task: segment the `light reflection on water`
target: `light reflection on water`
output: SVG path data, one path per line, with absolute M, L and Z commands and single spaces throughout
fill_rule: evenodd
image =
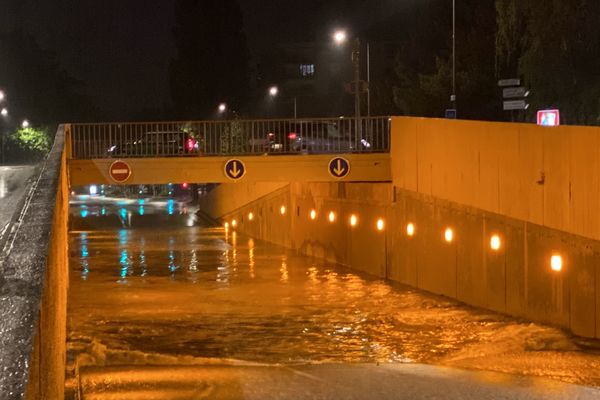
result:
M 162 222 L 151 228 L 101 230 L 71 233 L 71 268 L 82 272 L 71 276 L 69 318 L 72 337 L 89 342 L 99 342 L 111 350 L 136 354 L 163 354 L 176 356 L 219 357 L 273 363 L 333 362 L 434 362 L 473 346 L 478 346 L 503 333 L 512 341 L 514 329 L 528 329 L 528 324 L 520 324 L 503 317 L 466 308 L 440 298 L 425 295 L 287 251 L 221 228 L 186 227 L 184 221 L 178 226 Z

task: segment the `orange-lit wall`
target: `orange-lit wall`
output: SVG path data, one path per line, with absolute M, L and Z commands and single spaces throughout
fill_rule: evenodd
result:
M 337 183 L 294 183 L 268 191 L 266 184 L 223 185 L 205 199 L 206 204 L 220 204 L 212 215 L 225 221 L 236 218 L 241 232 L 298 250 L 305 254 L 323 258 L 434 293 L 454 298 L 471 305 L 566 328 L 581 336 L 600 337 L 600 221 L 595 215 L 596 199 L 600 199 L 600 164 L 593 158 L 600 129 L 568 127 L 551 129 L 528 125 L 401 118 L 394 118 L 392 126 L 392 184 Z M 551 271 L 550 262 L 552 254 L 560 254 L 564 261 L 563 272 Z M 494 233 L 502 238 L 500 251 L 491 251 L 490 238 Z M 454 242 L 444 242 L 444 231 L 448 226 L 454 230 Z M 376 219 L 385 218 L 386 228 L 383 234 L 375 229 Z M 358 227 L 351 228 L 347 220 L 352 212 L 359 217 Z M 337 222 L 331 225 L 326 218 L 330 209 L 337 213 Z M 406 224 L 415 223 L 415 237 L 406 236 Z M 310 221 L 309 214 L 313 207 L 318 213 L 318 221 Z M 255 185 L 261 196 L 251 198 Z M 286 215 L 279 214 L 281 204 L 286 206 Z M 252 211 L 255 218 L 251 223 L 246 217 Z

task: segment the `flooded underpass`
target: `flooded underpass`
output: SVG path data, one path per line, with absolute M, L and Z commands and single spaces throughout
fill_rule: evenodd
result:
M 106 199 L 99 201 L 79 197 L 71 205 L 69 315 L 67 388 L 69 398 L 97 399 L 316 398 L 594 398 L 600 394 L 594 387 L 600 387 L 600 353 L 595 351 L 596 343 L 586 342 L 555 329 L 482 311 L 327 263 L 214 226 L 197 217 L 194 208 L 171 199 Z

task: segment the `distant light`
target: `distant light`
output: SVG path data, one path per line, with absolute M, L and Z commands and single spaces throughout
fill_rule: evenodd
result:
M 0 91 L 0 101 L 3 101 L 5 99 L 5 95 L 3 91 Z
M 562 271 L 563 265 L 563 261 L 561 256 L 556 254 L 551 256 L 551 269 L 554 271 L 558 272 Z
M 82 209 L 80 213 L 80 214 L 82 218 L 86 218 L 87 217 L 89 213 L 87 209 Z
M 444 237 L 446 241 L 446 242 L 451 243 L 453 240 L 454 236 L 452 228 L 448 228 L 445 230 Z
M 228 106 L 224 103 L 220 103 L 222 104 L 219 104 L 218 109 L 220 113 L 222 113 L 226 111 L 227 107 Z
M 352 214 L 350 218 L 350 225 L 353 227 L 357 225 L 358 221 L 358 219 L 356 215 Z
M 252 212 L 251 211 L 248 215 L 248 220 L 251 221 L 253 220 L 254 216 Z
M 188 186 L 188 183 L 183 183 L 182 186 L 184 188 L 188 188 L 189 184 Z
M 314 210 L 311 210 L 310 215 L 311 220 L 315 220 L 317 216 L 317 214 L 316 210 L 312 209 Z
M 237 225 L 237 220 L 234 219 L 231 221 L 231 225 L 232 227 L 236 227 Z
M 297 138 L 297 134 L 292 132 L 293 133 L 289 133 L 288 135 L 288 139 L 293 140 L 295 140 Z
M 406 227 L 406 232 L 409 237 L 413 237 L 415 234 L 415 225 L 412 223 L 408 223 Z
M 341 44 L 345 42 L 347 38 L 347 36 L 346 32 L 342 30 L 339 30 L 334 33 L 333 37 L 336 44 Z
M 331 211 L 328 216 L 328 218 L 331 223 L 335 222 L 336 216 L 336 214 L 332 211 Z
M 0 114 L 4 117 L 6 117 L 8 114 L 8 110 L 6 108 L 2 108 L 2 111 L 1 109 Z
M 490 240 L 490 246 L 492 250 L 496 251 L 500 250 L 501 246 L 501 240 L 499 236 L 500 235 L 493 235 Z
M 377 222 L 377 230 L 382 231 L 383 231 L 385 227 L 385 223 L 383 219 L 379 218 Z
M 71 191 L 71 195 L 74 196 L 76 194 L 75 191 Z
M 120 215 L 124 220 L 127 216 L 127 210 L 125 208 L 121 208 L 120 211 Z
M 224 223 L 224 228 L 227 229 L 229 228 L 229 223 L 227 222 Z
M 281 215 L 285 215 L 286 211 L 286 208 L 283 204 L 280 209 L 280 211 Z
M 95 185 L 91 185 L 89 191 L 91 196 L 97 195 L 98 191 L 97 186 Z
M 23 129 L 24 128 L 28 128 L 30 125 L 30 124 L 28 120 L 24 120 L 21 125 Z
M 277 95 L 279 91 L 279 90 L 277 86 L 273 86 L 269 88 L 269 95 L 273 97 Z

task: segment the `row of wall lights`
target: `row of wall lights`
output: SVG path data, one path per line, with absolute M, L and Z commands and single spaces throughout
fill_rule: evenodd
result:
M 550 265 L 552 270 L 558 272 L 562 271 L 563 265 L 563 258 L 558 254 L 554 254 L 551 256 Z M 490 248 L 494 251 L 499 251 L 502 247 L 502 242 L 501 237 L 497 234 L 493 234 L 490 238 Z M 447 227 L 444 231 L 444 239 L 447 243 L 451 243 L 455 240 L 454 231 L 451 227 Z M 406 235 L 413 238 L 416 234 L 416 227 L 414 223 L 410 222 L 406 226 Z M 349 221 L 350 226 L 354 227 L 358 225 L 358 216 L 355 214 L 350 214 Z M 376 227 L 378 231 L 383 231 L 385 228 L 385 219 L 379 218 L 376 223 Z M 334 223 L 337 218 L 335 211 L 330 211 L 327 218 L 330 223 Z M 309 218 L 312 220 L 317 220 L 317 210 L 312 209 L 309 214 Z M 287 210 L 285 206 L 282 205 L 280 209 L 281 215 L 285 215 Z M 251 221 L 254 219 L 254 214 L 250 211 L 248 215 L 248 220 Z M 234 218 L 231 222 L 231 227 L 237 227 L 237 222 Z M 224 226 L 228 230 L 230 224 L 226 222 Z

